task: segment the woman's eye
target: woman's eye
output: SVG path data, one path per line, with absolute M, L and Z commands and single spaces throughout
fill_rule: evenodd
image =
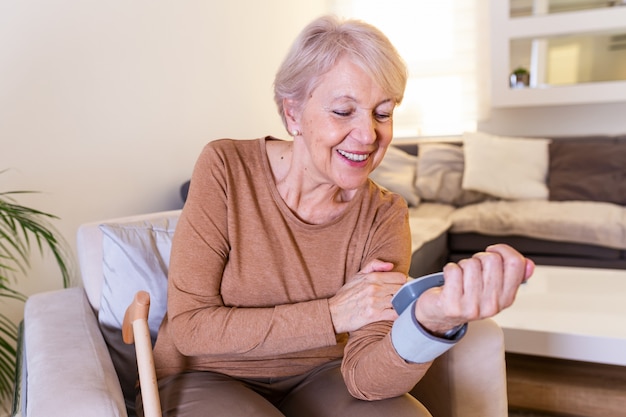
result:
M 376 113 L 375 116 L 377 120 L 382 122 L 385 121 L 389 120 L 391 118 L 391 114 L 387 113 Z
M 388 121 L 392 116 L 393 115 L 389 112 L 374 112 L 373 116 L 377 121 L 382 122 Z M 352 116 L 355 112 L 352 110 L 333 110 L 333 114 L 343 118 Z

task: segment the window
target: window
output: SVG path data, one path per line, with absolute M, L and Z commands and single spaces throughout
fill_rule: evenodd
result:
M 489 61 L 480 57 L 488 55 L 488 44 L 481 38 L 487 36 L 487 7 L 484 0 L 388 0 L 384 2 L 369 0 L 331 0 L 332 12 L 340 16 L 362 19 L 380 28 L 391 40 L 405 60 L 409 68 L 409 78 L 404 100 L 394 113 L 395 137 L 455 135 L 476 130 L 477 121 L 483 112 L 479 103 L 485 103 L 488 93 L 481 86 L 487 85 Z

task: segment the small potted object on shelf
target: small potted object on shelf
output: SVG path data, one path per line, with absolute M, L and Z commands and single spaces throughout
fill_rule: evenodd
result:
M 530 74 L 528 70 L 522 67 L 518 67 L 511 73 L 510 78 L 510 88 L 524 88 L 529 86 L 530 82 Z

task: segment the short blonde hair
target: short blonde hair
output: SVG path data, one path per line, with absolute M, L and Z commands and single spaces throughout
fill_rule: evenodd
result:
M 290 99 L 302 105 L 317 85 L 320 77 L 333 68 L 340 58 L 346 56 L 368 74 L 398 105 L 402 100 L 407 80 L 407 71 L 405 63 L 387 37 L 377 28 L 367 23 L 357 20 L 341 20 L 333 16 L 324 16 L 315 20 L 305 27 L 296 39 L 276 74 L 274 85 L 274 98 L 284 125 L 286 125 L 283 103 L 285 99 Z

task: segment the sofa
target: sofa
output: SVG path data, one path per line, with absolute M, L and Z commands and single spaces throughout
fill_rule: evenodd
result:
M 539 264 L 626 269 L 626 136 L 604 136 L 531 138 L 494 135 L 482 132 L 471 132 L 458 137 L 396 144 L 390 147 L 381 165 L 372 173 L 371 178 L 383 186 L 404 196 L 409 206 L 413 245 L 411 275 L 419 276 L 440 270 L 446 262 L 468 257 L 494 243 L 508 243 Z
M 22 330 L 21 382 L 13 415 L 32 417 L 112 417 L 134 415 L 135 382 L 137 378 L 136 358 L 132 346 L 123 344 L 121 329 L 124 312 L 138 290 L 147 290 L 151 296 L 151 307 L 148 321 L 151 337 L 155 337 L 166 308 L 167 278 L 171 240 L 180 212 L 175 210 L 89 223 L 81 226 L 77 233 L 77 252 L 83 286 L 32 295 L 26 302 Z M 506 377 L 503 332 L 493 320 L 471 322 L 466 335 L 457 345 L 437 359 L 425 376 L 412 392 L 436 417 L 505 417 L 507 413 Z

